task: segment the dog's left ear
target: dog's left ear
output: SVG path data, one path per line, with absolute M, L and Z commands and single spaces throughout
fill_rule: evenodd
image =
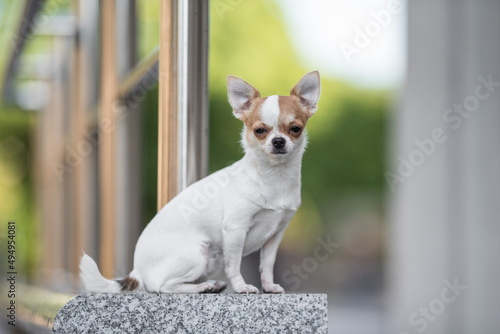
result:
M 248 110 L 249 111 L 251 106 L 254 99 L 260 97 L 260 92 L 248 83 L 240 78 L 233 76 L 228 76 L 227 79 L 228 96 L 229 102 L 233 109 L 233 113 L 239 120 L 244 120 L 244 116 Z
M 313 71 L 303 76 L 290 92 L 290 95 L 294 95 L 299 97 L 300 101 L 309 111 L 310 115 L 314 114 L 317 109 L 317 103 L 319 99 L 320 95 L 320 76 L 318 71 Z

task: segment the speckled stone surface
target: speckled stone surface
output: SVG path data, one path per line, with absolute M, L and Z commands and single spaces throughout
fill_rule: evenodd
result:
M 154 294 L 139 293 L 135 294 L 96 294 L 80 295 L 69 301 L 57 314 L 53 327 L 54 333 L 316 333 L 327 333 L 327 296 L 323 294 L 248 295 L 226 294 Z

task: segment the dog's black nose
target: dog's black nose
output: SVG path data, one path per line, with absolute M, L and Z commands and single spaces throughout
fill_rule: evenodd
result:
M 278 149 L 279 149 L 285 146 L 286 142 L 287 141 L 283 138 L 279 137 L 278 138 L 274 138 L 272 141 L 273 146 Z

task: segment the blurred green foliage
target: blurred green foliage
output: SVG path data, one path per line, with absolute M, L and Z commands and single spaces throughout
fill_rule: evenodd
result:
M 136 17 L 137 19 L 136 24 L 138 37 L 138 54 L 140 60 L 147 55 L 152 49 L 158 45 L 159 37 L 159 20 L 160 0 L 137 0 L 136 5 Z
M 146 226 L 149 221 L 154 217 L 157 212 L 157 179 L 158 131 L 158 85 L 148 93 L 148 97 L 142 102 L 142 122 L 141 126 L 142 130 L 142 139 L 144 151 L 142 153 L 144 157 L 142 168 L 142 178 L 143 182 L 141 191 L 144 210 L 142 225 Z
M 1 244 L 6 245 L 7 229 L 7 221 L 16 221 L 16 270 L 23 273 L 29 278 L 34 274 L 38 251 L 38 230 L 35 218 L 35 204 L 33 178 L 33 165 L 31 152 L 32 135 L 35 118 L 33 114 L 11 108 L 0 107 L 0 233 Z M 3 268 L 8 264 L 4 261 L 0 267 Z M 1 248 L 6 251 L 6 246 Z
M 0 236 L 1 244 L 5 245 L 8 221 L 16 221 L 16 269 L 26 279 L 32 279 L 36 272 L 36 266 L 39 259 L 40 245 L 38 236 L 41 232 L 37 223 L 37 203 L 35 197 L 35 188 L 34 179 L 38 169 L 34 162 L 35 153 L 32 149 L 33 143 L 36 138 L 35 126 L 36 122 L 36 113 L 24 111 L 14 107 L 6 105 L 0 100 Z M 0 55 L 0 89 L 2 88 L 4 77 L 13 48 L 14 41 L 18 39 L 17 32 L 25 1 L 0 0 Z M 33 30 L 48 16 L 56 14 L 66 14 L 69 10 L 72 1 L 46 0 L 40 14 L 32 25 Z M 47 37 L 30 37 L 26 42 L 24 54 L 39 54 L 51 48 Z M 4 268 L 7 263 L 3 262 L 0 267 Z

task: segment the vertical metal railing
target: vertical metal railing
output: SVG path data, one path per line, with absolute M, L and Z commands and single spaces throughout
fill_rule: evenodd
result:
M 116 5 L 115 0 L 106 0 L 101 2 L 101 100 L 99 111 L 99 121 L 98 126 L 100 130 L 99 167 L 100 220 L 100 262 L 103 275 L 110 277 L 114 274 L 116 236 L 116 142 L 116 124 L 115 101 L 117 97 L 116 39 Z
M 70 239 L 73 243 L 71 253 L 70 270 L 74 273 L 78 272 L 78 265 L 81 252 L 85 247 L 87 241 L 85 232 L 86 228 L 85 224 L 87 215 L 85 204 L 87 196 L 86 190 L 87 190 L 85 175 L 85 165 L 83 163 L 76 165 L 72 175 L 73 189 L 72 198 L 73 220 L 74 227 Z M 73 112 L 70 143 L 72 147 L 76 147 L 82 140 L 82 135 L 85 129 L 85 105 L 84 94 L 82 94 L 83 86 L 84 82 L 82 70 L 83 57 L 82 46 L 77 39 L 74 46 L 73 77 Z M 78 28 L 81 24 L 79 19 L 81 16 L 80 2 L 73 3 L 73 8 L 77 22 L 74 22 Z
M 170 0 L 161 2 L 160 57 L 159 115 L 158 193 L 158 211 L 180 191 L 198 179 L 206 175 L 208 171 L 208 21 L 209 5 L 207 1 L 199 0 Z
M 174 79 L 172 74 L 174 44 L 173 35 L 173 21 L 174 15 L 173 10 L 174 0 L 162 0 L 160 7 L 159 66 L 159 89 L 158 132 L 158 179 L 157 202 L 158 210 L 177 194 L 178 190 L 178 123 L 178 115 L 174 110 L 175 106 L 173 86 Z

